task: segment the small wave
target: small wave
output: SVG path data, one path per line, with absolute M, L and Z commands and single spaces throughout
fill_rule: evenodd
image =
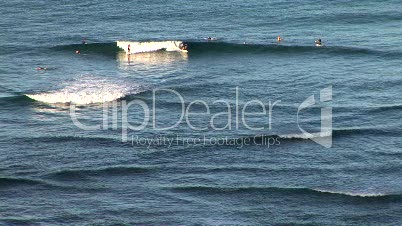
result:
M 59 180 L 84 179 L 87 179 L 88 176 L 121 176 L 147 173 L 157 168 L 150 166 L 113 166 L 111 167 L 94 168 L 88 169 L 71 169 L 61 170 L 47 175 L 48 177 Z
M 20 178 L 8 177 L 0 177 L 0 190 L 3 189 L 11 188 L 12 189 L 16 189 L 16 186 L 40 186 L 49 189 L 53 189 L 69 191 L 80 191 L 78 192 L 87 191 L 96 191 L 103 190 L 106 188 L 102 187 L 92 186 L 82 185 L 78 186 L 70 185 L 71 184 L 66 185 L 58 183 L 54 183 L 39 179 Z
M 0 177 L 0 188 L 12 186 L 30 186 L 41 185 L 45 185 L 46 183 L 39 180 L 36 180 L 24 178 L 3 177 L 2 177 Z
M 328 194 L 341 195 L 355 197 L 369 198 L 371 197 L 375 198 L 386 197 L 396 197 L 394 196 L 402 197 L 402 194 L 394 194 L 376 193 L 357 192 L 338 192 L 326 190 L 318 189 L 314 189 L 314 191 L 320 192 L 325 194 L 326 193 Z
M 356 134 L 363 135 L 384 134 L 397 134 L 399 131 L 387 128 L 369 128 L 355 127 L 353 128 L 335 128 L 331 131 L 309 133 L 303 134 L 305 133 L 297 133 L 291 134 L 275 135 L 278 137 L 282 139 L 306 139 L 321 138 L 333 136 L 331 137 L 337 137 L 347 135 L 352 135 Z
M 333 137 L 337 137 L 347 135 L 352 135 L 356 134 L 361 135 L 385 134 L 390 135 L 396 134 L 397 136 L 401 132 L 395 129 L 381 128 L 362 128 L 356 127 L 358 128 L 335 128 L 331 131 L 320 132 L 306 133 L 307 134 L 302 133 L 276 134 L 261 134 L 246 136 L 237 139 L 245 139 L 251 139 L 255 141 L 260 141 L 269 138 L 277 138 L 281 140 L 301 140 L 317 138 L 323 138 L 332 136 Z
M 315 138 L 326 137 L 332 136 L 332 131 L 327 131 L 329 132 L 321 132 L 305 134 L 301 133 L 285 134 L 277 135 L 279 134 L 259 134 L 241 137 L 242 138 L 237 138 L 238 141 L 248 139 L 252 140 L 257 143 L 261 141 L 266 141 L 266 139 L 270 138 L 282 140 L 302 140 Z
M 303 187 L 276 187 L 254 186 L 235 187 L 223 186 L 205 186 L 203 185 L 189 186 L 183 185 L 185 186 L 181 186 L 167 187 L 173 191 L 184 192 L 190 192 L 213 193 L 223 193 L 227 194 L 236 193 L 242 194 L 243 193 L 251 193 L 255 192 L 262 193 L 280 193 L 283 195 L 305 195 L 328 196 L 347 197 L 367 199 L 382 200 L 386 199 L 395 200 L 399 200 L 402 198 L 402 194 L 396 194 L 374 193 L 346 192 L 332 191 L 327 190 L 315 189 Z
M 118 138 L 96 137 L 98 136 L 78 136 L 52 135 L 54 136 L 50 136 L 28 137 L 24 137 L 14 138 L 11 142 L 18 143 L 35 143 L 39 142 L 52 143 L 75 142 L 78 142 L 82 144 L 92 144 L 98 146 L 117 146 L 122 147 L 130 145 L 128 144 L 123 142 Z
M 401 110 L 402 108 L 402 104 L 396 104 L 392 105 L 386 105 L 380 106 L 373 108 L 369 108 L 369 112 L 375 113 L 380 112 L 396 110 Z
M 105 79 L 97 78 L 82 78 L 60 90 L 53 91 L 35 94 L 26 94 L 24 95 L 34 100 L 46 103 L 73 103 L 81 105 L 96 103 L 101 103 L 108 102 L 120 99 L 128 95 L 136 94 L 142 91 L 140 86 L 136 84 L 127 84 L 115 81 L 110 81 Z
M 391 128 L 379 128 L 365 127 L 367 128 L 361 127 L 354 127 L 350 128 L 338 128 L 333 130 L 333 136 L 336 137 L 348 135 L 394 135 L 394 134 L 398 135 L 400 134 L 400 130 Z

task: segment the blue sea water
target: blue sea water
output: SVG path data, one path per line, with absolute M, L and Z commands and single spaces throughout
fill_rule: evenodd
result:
M 401 140 L 402 36 L 402 5 L 400 0 L 374 1 L 289 1 L 285 0 L 265 1 L 185 1 L 181 0 L 163 1 L 27 1 L 16 0 L 0 2 L 0 225 L 305 225 L 402 225 L 402 144 Z M 115 45 L 117 40 L 144 41 L 182 41 L 188 44 L 188 53 L 161 51 L 133 54 L 129 56 Z M 128 128 L 125 136 L 123 106 L 130 103 L 145 103 L 150 109 L 149 122 L 145 128 L 137 131 Z M 141 124 L 147 115 L 138 104 L 132 104 L 126 118 L 133 127 Z M 322 109 L 332 108 L 332 133 L 321 136 L 320 131 Z M 173 128 L 161 131 L 152 127 L 153 118 L 157 127 L 168 127 L 179 121 L 183 108 L 193 113 L 207 112 L 204 102 L 209 106 L 210 114 L 186 116 Z M 87 126 L 101 125 L 100 129 L 86 130 L 75 126 L 71 112 L 73 107 L 78 121 Z M 330 149 L 321 145 L 302 133 L 301 127 L 315 138 L 332 141 Z M 317 104 L 297 113 L 300 105 L 313 94 Z M 331 100 L 320 102 L 320 91 L 332 88 Z M 249 115 L 244 123 L 241 119 L 242 110 L 260 114 L 265 106 L 266 115 Z M 211 127 L 211 116 L 229 111 L 214 118 L 213 125 L 222 129 L 230 122 L 230 127 L 220 130 Z M 324 47 L 315 47 L 314 40 L 323 39 Z M 260 130 L 248 129 L 246 125 L 264 128 Z M 279 34 L 284 39 L 279 43 L 275 40 Z M 217 38 L 212 41 L 204 40 L 209 36 Z M 193 130 L 190 125 L 205 129 Z M 168 138 L 178 142 L 165 143 Z M 48 70 L 35 70 L 44 66 Z M 80 44 L 85 37 L 87 44 Z M 183 102 L 173 91 L 181 95 Z

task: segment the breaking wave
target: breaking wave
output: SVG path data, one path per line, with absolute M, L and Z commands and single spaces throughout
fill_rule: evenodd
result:
M 46 103 L 73 103 L 83 105 L 87 104 L 100 103 L 108 102 L 120 99 L 126 96 L 139 93 L 143 91 L 141 86 L 137 84 L 127 84 L 123 82 L 111 81 L 107 79 L 101 78 L 96 78 L 89 76 L 91 77 L 84 77 L 79 79 L 59 90 L 35 94 L 24 94 L 28 97 L 34 100 Z
M 117 47 L 118 47 L 128 53 L 136 53 L 153 52 L 162 50 L 169 51 L 181 51 L 180 46 L 182 46 L 184 42 L 180 41 L 157 41 L 141 42 L 121 41 L 117 41 Z M 130 44 L 130 51 L 128 51 L 128 47 Z

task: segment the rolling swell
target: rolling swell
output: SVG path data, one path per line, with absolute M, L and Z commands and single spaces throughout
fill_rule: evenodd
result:
M 375 50 L 360 48 L 351 47 L 335 46 L 326 46 L 322 47 L 293 45 L 262 44 L 242 44 L 222 42 L 187 42 L 190 54 L 201 53 L 234 53 L 239 54 L 244 53 L 267 54 L 300 54 L 300 55 L 312 53 L 334 55 L 354 55 L 359 56 L 364 55 L 387 56 L 392 55 L 392 53 Z
M 369 112 L 374 113 L 379 113 L 387 111 L 393 111 L 402 110 L 402 104 L 397 104 L 393 105 L 388 105 L 380 106 L 370 109 L 369 108 Z
M 38 180 L 29 179 L 23 178 L 5 177 L 0 177 L 0 188 L 20 186 L 31 186 L 42 185 L 46 185 L 46 183 L 42 181 Z
M 184 43 L 188 44 L 188 48 L 189 54 L 193 56 L 199 54 L 217 53 L 236 54 L 273 54 L 277 55 L 284 54 L 286 55 L 291 54 L 296 55 L 313 54 L 340 55 L 363 56 L 394 57 L 400 57 L 401 53 L 399 52 L 389 52 L 363 48 L 339 46 L 326 46 L 318 48 L 314 46 L 290 45 L 264 44 L 245 44 L 225 42 L 184 41 Z M 75 44 L 66 45 L 51 47 L 57 51 L 65 51 L 74 52 L 75 50 L 79 50 L 83 53 L 93 54 L 97 54 L 115 57 L 118 52 L 121 51 L 117 46 L 115 41 L 108 43 Z
M 191 192 L 207 194 L 241 194 L 258 193 L 262 194 L 265 193 L 269 193 L 273 195 L 288 196 L 303 196 L 310 195 L 308 196 L 328 197 L 343 198 L 365 200 L 375 201 L 398 202 L 402 200 L 402 194 L 361 193 L 345 192 L 332 191 L 302 187 L 274 187 L 252 186 L 237 187 L 211 186 L 205 186 L 201 185 L 197 186 L 186 185 L 182 186 L 176 186 L 166 188 L 176 192 Z
M 105 189 L 101 187 L 91 186 L 80 186 L 78 187 L 76 186 L 59 184 L 44 180 L 38 179 L 21 178 L 9 177 L 0 177 L 0 190 L 2 189 L 6 189 L 10 188 L 14 190 L 15 190 L 17 186 L 20 187 L 35 187 L 39 186 L 48 189 L 54 189 L 66 191 L 98 191 L 103 190 Z

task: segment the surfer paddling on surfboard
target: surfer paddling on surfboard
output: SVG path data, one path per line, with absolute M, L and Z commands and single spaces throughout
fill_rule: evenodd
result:
M 218 39 L 216 37 L 212 37 L 208 36 L 208 37 L 204 39 L 208 41 L 214 41 Z
M 319 39 L 315 41 L 316 46 L 322 46 L 322 43 L 321 39 Z

